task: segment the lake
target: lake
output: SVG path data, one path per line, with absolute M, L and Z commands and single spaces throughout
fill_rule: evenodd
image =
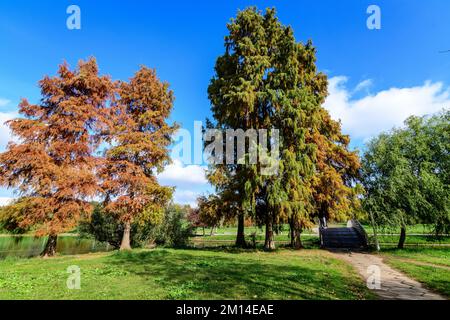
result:
M 21 257 L 26 258 L 38 256 L 44 248 L 47 239 L 44 237 L 39 238 L 31 236 L 18 236 L 0 235 L 0 259 L 7 257 Z M 91 239 L 86 239 L 68 235 L 66 236 L 59 236 L 57 243 L 57 253 L 64 255 L 82 254 L 87 253 L 109 251 L 114 249 L 107 243 L 101 242 Z

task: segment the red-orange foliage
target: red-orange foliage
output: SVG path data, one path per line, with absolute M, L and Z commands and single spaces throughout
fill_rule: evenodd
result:
M 66 64 L 60 66 L 57 76 L 45 78 L 39 82 L 42 98 L 40 104 L 31 104 L 24 98 L 19 106 L 19 113 L 23 116 L 7 123 L 15 136 L 19 139 L 19 143 L 9 143 L 7 151 L 0 155 L 0 185 L 18 189 L 21 196 L 27 197 L 28 206 L 20 220 L 20 227 L 35 226 L 37 235 L 48 235 L 56 239 L 57 234 L 72 229 L 83 213 L 89 213 L 91 209 L 88 200 L 100 192 L 94 170 L 98 162 L 94 152 L 101 142 L 100 134 L 110 121 L 108 103 L 113 91 L 113 84 L 109 77 L 99 75 L 96 62 L 93 58 L 85 62 L 81 61 L 73 72 Z M 46 252 L 50 255 L 55 252 Z
M 19 106 L 19 112 L 23 117 L 7 122 L 12 131 L 19 139 L 19 143 L 10 143 L 6 152 L 0 154 L 0 185 L 18 190 L 26 210 L 20 210 L 19 227 L 23 228 L 34 227 L 38 236 L 48 235 L 49 239 L 45 254 L 54 255 L 57 234 L 73 229 L 83 214 L 89 215 L 92 209 L 89 203 L 95 196 L 106 196 L 107 209 L 125 224 L 124 245 L 129 246 L 130 223 L 135 222 L 157 222 L 171 196 L 172 189 L 159 186 L 155 175 L 169 160 L 167 149 L 176 126 L 171 126 L 166 123 L 173 106 L 173 94 L 167 83 L 160 82 L 155 71 L 142 67 L 129 82 L 112 82 L 109 77 L 99 75 L 95 58 L 85 62 L 81 61 L 76 69 L 71 71 L 66 64 L 60 66 L 57 76 L 45 78 L 39 82 L 42 94 L 41 104 L 32 105 L 24 99 Z M 99 150 L 107 148 L 101 157 Z
M 359 174 L 360 164 L 359 158 L 356 151 L 349 151 L 349 147 L 350 140 L 349 136 L 342 134 L 340 122 L 332 120 L 328 112 L 321 108 L 320 111 L 320 125 L 312 130 L 309 140 L 317 146 L 315 156 L 316 173 L 313 177 L 312 182 L 312 192 L 317 215 L 321 218 L 325 218 L 331 220 L 343 220 L 351 217 L 359 207 L 359 203 L 358 196 L 362 188 L 356 185 L 356 180 Z
M 106 160 L 100 171 L 100 176 L 103 181 L 102 187 L 107 195 L 108 203 L 107 210 L 117 215 L 125 226 L 125 231 L 121 249 L 129 249 L 129 238 L 130 226 L 132 222 L 157 222 L 162 216 L 164 207 L 171 197 L 172 189 L 160 186 L 156 178 L 156 173 L 169 161 L 168 146 L 171 142 L 171 134 L 176 130 L 177 126 L 171 126 L 166 123 L 172 109 L 174 97 L 167 83 L 163 83 L 158 79 L 154 70 L 142 67 L 128 83 L 120 83 L 118 90 L 119 97 L 114 108 L 116 117 L 111 134 L 112 146 L 106 151 Z

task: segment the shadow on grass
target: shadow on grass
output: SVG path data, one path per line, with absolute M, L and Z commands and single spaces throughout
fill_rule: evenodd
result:
M 356 280 L 342 274 L 342 268 L 336 268 L 336 262 L 325 263 L 319 258 L 305 261 L 291 256 L 263 254 L 255 256 L 246 255 L 238 258 L 227 253 L 239 253 L 241 249 L 237 249 L 230 252 L 219 252 L 218 247 L 207 251 L 198 249 L 184 250 L 172 250 L 158 249 L 153 251 L 117 253 L 108 257 L 106 263 L 118 266 L 148 281 L 155 281 L 166 289 L 168 299 L 352 299 L 364 297 L 364 288 Z
M 234 243 L 218 245 L 214 240 L 205 240 L 205 241 L 179 248 L 180 249 L 196 250 L 205 251 L 223 252 L 232 253 L 255 252 L 264 250 L 264 246 L 263 241 L 258 242 L 255 246 L 249 242 L 246 248 L 235 247 Z M 302 249 L 320 249 L 320 239 L 309 239 L 302 241 L 303 247 Z M 291 248 L 290 244 L 285 241 L 283 242 L 276 242 L 276 247 L 275 252 L 279 249 L 289 249 Z

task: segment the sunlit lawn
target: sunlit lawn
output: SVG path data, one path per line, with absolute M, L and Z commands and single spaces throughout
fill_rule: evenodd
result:
M 156 249 L 154 250 L 139 250 L 128 253 L 101 253 L 59 257 L 45 260 L 40 258 L 24 259 L 7 259 L 0 262 L 0 299 L 356 299 L 373 298 L 372 294 L 349 265 L 332 257 L 328 252 L 316 250 L 291 251 L 283 250 L 271 253 L 259 252 L 242 252 L 225 250 L 195 250 Z M 72 265 L 81 267 L 81 290 L 68 290 L 66 284 L 68 275 L 67 268 Z

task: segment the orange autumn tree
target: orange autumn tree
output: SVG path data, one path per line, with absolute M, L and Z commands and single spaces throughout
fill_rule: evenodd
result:
M 315 215 L 322 223 L 323 219 L 339 221 L 344 219 L 355 218 L 359 214 L 360 208 L 360 204 L 359 197 L 362 193 L 363 189 L 357 182 L 359 177 L 360 163 L 359 157 L 356 151 L 349 150 L 350 137 L 341 132 L 341 126 L 340 122 L 333 120 L 325 109 L 321 108 L 318 114 L 321 120 L 318 125 L 313 127 L 308 138 L 312 143 L 316 144 L 315 162 L 316 172 L 312 179 L 312 187 L 315 210 Z
M 25 209 L 20 211 L 18 222 L 20 228 L 34 228 L 37 236 L 49 236 L 42 256 L 52 256 L 56 253 L 57 235 L 73 229 L 83 214 L 90 214 L 91 207 L 88 201 L 100 191 L 94 171 L 99 159 L 93 155 L 101 142 L 100 134 L 106 127 L 109 116 L 108 102 L 113 91 L 113 85 L 109 77 L 99 75 L 95 58 L 87 61 L 80 61 L 76 70 L 70 70 L 67 64 L 61 65 L 56 76 L 52 77 L 47 76 L 39 82 L 42 98 L 40 104 L 31 104 L 24 98 L 19 106 L 19 112 L 22 117 L 7 122 L 13 134 L 18 138 L 18 142 L 10 142 L 5 152 L 0 154 L 0 185 L 15 189 L 24 201 Z
M 118 85 L 118 103 L 113 106 L 115 117 L 114 125 L 110 138 L 111 142 L 110 146 L 106 151 L 104 164 L 99 172 L 102 180 L 102 187 L 106 195 L 106 208 L 108 212 L 115 215 L 124 227 L 123 237 L 120 249 L 125 250 L 131 249 L 130 243 L 131 223 L 158 223 L 162 218 L 164 209 L 171 198 L 172 192 L 171 188 L 159 186 L 156 175 L 169 161 L 168 147 L 171 142 L 171 136 L 177 128 L 176 124 L 171 127 L 166 121 L 170 114 L 173 107 L 174 96 L 168 84 L 159 80 L 154 70 L 142 67 L 129 82 L 123 82 Z

